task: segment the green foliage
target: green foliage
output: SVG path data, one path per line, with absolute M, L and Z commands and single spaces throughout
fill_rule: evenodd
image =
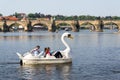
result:
M 51 15 L 47 15 L 39 13 L 29 13 L 28 16 L 28 18 L 32 19 L 41 18 L 49 18 L 49 20 L 52 16 Z
M 20 15 L 22 14 L 16 12 L 12 15 L 9 16 L 15 16 L 17 18 L 22 19 L 24 17 Z
M 53 17 L 57 18 L 55 19 L 58 20 L 100 20 L 98 19 L 107 20 L 120 20 L 120 17 L 116 16 L 107 16 L 103 17 L 97 16 L 83 15 L 77 16 L 65 16 L 61 15 L 57 15 Z
M 29 13 L 28 16 L 28 18 L 36 18 L 34 14 L 33 13 Z
M 55 17 L 56 20 L 99 20 L 99 18 L 102 20 L 120 20 L 120 17 L 118 16 L 107 16 L 103 17 L 97 16 L 83 15 L 78 15 L 80 16 L 76 15 L 71 16 L 57 15 L 53 15 L 55 16 L 48 14 L 46 15 L 39 12 L 40 13 L 30 13 L 26 16 L 30 19 L 43 18 L 49 18 L 50 20 L 51 17 Z M 16 12 L 12 15 L 15 16 L 18 18 L 21 18 L 21 15 L 18 13 Z M 0 14 L 1 17 L 3 15 L 1 14 Z

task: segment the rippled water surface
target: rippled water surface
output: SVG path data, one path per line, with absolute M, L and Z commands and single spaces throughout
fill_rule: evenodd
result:
M 22 54 L 32 49 L 34 46 L 39 45 L 41 46 L 41 51 L 45 49 L 43 48 L 49 46 L 53 51 L 58 49 L 61 50 L 65 48 L 60 39 L 61 34 L 62 36 L 63 31 L 56 33 L 46 32 L 46 31 L 27 33 L 28 32 L 0 33 L 0 80 L 120 80 L 120 34 L 116 34 L 111 31 L 99 32 L 94 32 L 84 31 L 85 30 L 78 32 L 70 32 L 74 37 L 75 38 L 71 40 L 69 39 L 65 39 L 71 48 L 72 64 L 68 64 L 40 65 L 30 65 L 20 66 L 18 57 L 15 52 L 23 53 Z

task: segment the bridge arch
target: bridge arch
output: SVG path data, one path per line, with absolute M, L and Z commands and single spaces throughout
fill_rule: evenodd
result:
M 89 22 L 85 22 L 81 24 L 80 23 L 80 28 L 83 29 L 90 29 L 92 31 L 96 30 L 95 29 L 95 25 Z
M 24 25 L 23 25 L 19 23 L 16 22 L 12 23 L 8 25 L 9 27 L 9 31 L 13 31 L 24 30 Z
M 56 25 L 57 29 L 61 29 L 64 30 L 68 28 L 70 30 L 72 30 L 71 24 L 63 22 L 62 22 L 60 23 L 59 23 Z
M 49 22 L 45 22 L 44 20 L 44 22 L 40 21 L 36 22 L 38 21 L 34 22 L 33 20 L 32 25 L 32 26 L 39 25 L 43 26 L 47 29 L 50 30 L 51 28 L 51 24 Z
M 45 24 L 39 23 L 35 23 L 37 24 L 31 25 L 33 26 L 33 30 L 48 30 L 48 26 Z
M 119 25 L 117 23 L 113 22 L 109 21 L 111 22 L 108 22 L 104 23 L 104 28 L 109 29 L 119 29 Z
M 56 26 L 59 26 L 61 24 L 65 24 L 69 25 L 69 28 L 72 28 L 70 29 L 74 31 L 75 27 L 75 21 L 56 21 Z

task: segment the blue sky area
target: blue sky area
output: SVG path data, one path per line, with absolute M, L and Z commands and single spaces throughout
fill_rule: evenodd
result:
M 100 16 L 120 16 L 120 0 L 1 0 L 0 3 L 0 14 L 1 12 L 4 16 L 12 14 L 16 12 L 21 13 L 27 13 L 25 14 L 32 13 L 40 12 L 44 14 L 59 15 L 57 14 L 62 15 L 68 16 L 75 15 L 83 15 Z

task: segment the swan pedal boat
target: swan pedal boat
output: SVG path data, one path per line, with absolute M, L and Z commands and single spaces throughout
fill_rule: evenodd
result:
M 33 55 L 29 52 L 28 52 L 24 54 L 23 55 L 17 52 L 16 54 L 17 54 L 20 60 L 20 64 L 22 65 L 29 64 L 60 64 L 64 63 L 62 64 L 67 63 L 72 63 L 72 59 L 69 54 L 70 52 L 70 48 L 66 42 L 65 41 L 64 39 L 65 37 L 68 38 L 74 39 L 73 38 L 69 32 L 66 32 L 62 34 L 61 39 L 61 40 L 65 46 L 66 47 L 65 50 L 60 51 L 61 50 L 59 50 L 61 53 L 63 56 L 63 58 L 55 58 L 54 56 L 50 56 L 46 55 L 46 57 L 41 56 L 41 54 L 36 56 Z

